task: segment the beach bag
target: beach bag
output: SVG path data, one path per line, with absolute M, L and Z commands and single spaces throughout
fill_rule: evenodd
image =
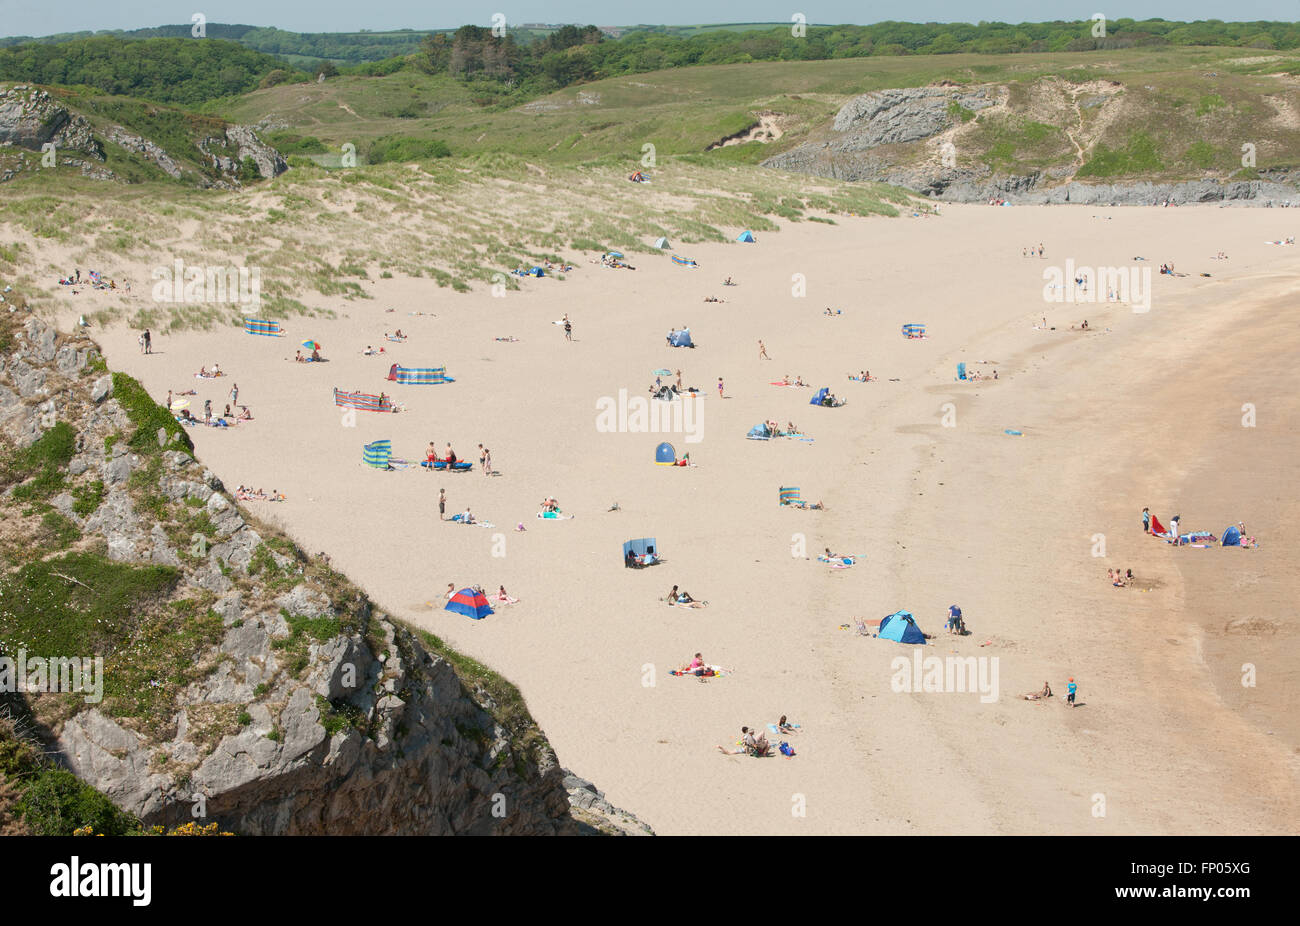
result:
M 796 754 L 787 741 L 782 741 L 778 747 L 781 754 L 788 757 L 792 757 Z

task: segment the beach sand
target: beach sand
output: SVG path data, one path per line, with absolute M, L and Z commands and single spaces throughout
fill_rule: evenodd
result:
M 1299 340 L 1292 316 L 1300 251 L 1262 243 L 1294 233 L 1295 214 L 1269 209 L 943 206 L 943 216 L 790 224 L 749 244 L 679 246 L 701 269 L 684 271 L 662 256 L 633 255 L 634 272 L 603 269 L 582 258 L 567 280 L 525 280 L 522 292 L 453 294 L 424 279 L 367 283 L 374 300 L 307 300 L 340 313 L 336 319 L 289 318 L 285 339 L 252 337 L 233 329 L 158 335 L 147 358 L 124 325 L 95 332 L 112 367 L 136 375 L 161 402 L 168 390 L 194 389 L 221 409 L 233 382 L 257 419 L 231 430 L 195 429 L 197 456 L 227 483 L 279 489 L 288 501 L 245 505 L 348 574 L 382 606 L 517 682 L 562 762 L 662 833 L 1294 833 L 1300 728 L 1284 699 L 1296 686 L 1295 550 L 1287 544 L 1295 507 L 1298 401 L 1286 375 Z M 918 649 L 838 629 L 907 608 L 934 639 L 923 655 L 997 657 L 999 694 L 892 692 L 892 660 Z M 701 437 L 597 431 L 599 398 L 644 395 L 662 366 L 701 389 Z M 1043 297 L 1045 266 L 1136 266 L 1153 270 L 1150 312 L 1113 304 L 1048 304 Z M 1259 550 L 1174 548 L 1141 534 L 1140 510 L 1148 504 L 1162 521 L 1181 512 L 1185 532 L 1246 521 Z M 418 461 L 430 439 L 477 463 L 467 475 L 375 471 L 361 465 L 362 443 L 391 437 L 395 455 Z M 786 713 L 801 726 L 794 759 L 722 757 L 714 747 Z M 505 587 L 521 600 L 479 623 L 441 610 L 446 583 Z M 331 400 L 331 387 L 389 393 L 408 407 L 397 415 L 356 414 L 354 428 Z M 405 387 L 383 380 L 391 363 L 446 367 L 455 384 Z M 622 541 L 656 536 L 665 564 L 637 571 L 622 567 Z M 735 674 L 704 683 L 667 674 L 698 651 Z M 767 418 L 795 422 L 812 440 L 747 441 L 745 432 Z M 785 373 L 850 400 L 842 409 L 811 408 L 811 390 L 769 386 Z M 495 529 L 438 522 L 437 489 L 447 489 L 449 514 L 468 506 Z M 57 293 L 65 325 L 109 295 Z M 796 485 L 825 512 L 778 508 L 780 485 Z M 674 583 L 711 603 L 704 609 L 669 608 L 661 600 Z M 692 469 L 653 465 L 661 439 L 692 455 Z M 322 341 L 327 364 L 286 362 L 305 338 Z M 814 559 L 821 548 L 861 555 L 853 569 L 831 570 Z M 946 608 L 961 605 L 971 636 L 945 635 Z M 534 517 L 547 494 L 575 519 L 544 523 Z M 665 348 L 666 330 L 688 324 L 698 348 Z M 1107 567 L 1133 568 L 1136 587 L 1116 590 L 1105 579 Z M 955 383 L 957 361 L 999 380 Z M 478 472 L 478 443 L 490 448 L 499 478 Z M 1043 703 L 1020 699 L 1047 679 L 1058 696 Z M 149 267 L 139 267 L 133 302 L 147 305 Z M 192 373 L 217 361 L 229 377 L 199 382 Z M 1079 709 L 1063 705 L 1067 676 L 1079 681 Z M 902 339 L 906 322 L 927 324 L 928 340 Z M 1241 687 L 1243 663 L 1256 665 L 1257 686 Z M 1243 404 L 1256 405 L 1256 427 L 1242 427 Z M 411 337 L 399 346 L 381 338 L 400 326 Z M 1045 259 L 1022 257 L 1022 248 L 1043 242 Z M 569 313 L 575 341 L 551 322 Z M 795 273 L 806 279 L 806 297 L 792 297 Z M 1188 277 L 1157 274 L 1167 260 Z M 847 381 L 865 367 L 878 382 Z

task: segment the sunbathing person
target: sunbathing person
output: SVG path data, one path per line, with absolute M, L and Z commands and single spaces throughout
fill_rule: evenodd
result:
M 508 595 L 503 585 L 500 585 L 496 596 L 496 600 L 508 604 L 517 603 L 519 600 Z
M 788 734 L 797 733 L 800 729 L 799 725 L 790 723 L 786 715 L 781 715 L 776 725 L 778 732 L 784 734 Z
M 1049 683 L 1045 681 L 1043 689 L 1040 691 L 1024 695 L 1024 700 L 1040 700 L 1052 697 L 1053 695 Z
M 681 667 L 677 671 L 681 674 L 698 674 L 704 670 L 705 664 L 702 659 L 702 654 L 697 652 L 689 663 Z

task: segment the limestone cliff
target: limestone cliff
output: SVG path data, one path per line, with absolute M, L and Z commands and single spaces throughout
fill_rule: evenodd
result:
M 0 561 L 0 655 L 103 656 L 103 700 L 90 704 L 82 694 L 31 694 L 26 697 L 47 747 L 72 771 L 146 824 L 176 825 L 194 816 L 240 834 L 571 834 L 587 832 L 649 832 L 642 822 L 608 804 L 594 786 L 562 769 L 513 686 L 478 664 L 387 617 L 322 558 L 309 558 L 284 537 L 250 520 L 192 453 L 185 431 L 129 377 L 108 372 L 86 332 L 64 334 L 16 309 L 0 320 Z
M 191 117 L 179 120 L 193 133 L 189 144 L 178 143 L 174 118 L 179 112 L 156 106 L 106 108 L 106 113 L 132 114 L 139 124 L 127 127 L 96 111 L 96 100 L 83 100 L 66 90 L 57 96 L 43 89 L 27 85 L 0 86 L 0 181 L 8 180 L 22 172 L 69 167 L 92 179 L 128 182 L 138 179 L 137 170 L 156 171 L 170 178 L 206 188 L 234 189 L 249 177 L 243 166 L 247 158 L 262 179 L 274 178 L 288 169 L 287 162 L 275 149 L 261 141 L 253 128 Z M 170 149 L 149 136 L 152 132 L 167 138 Z

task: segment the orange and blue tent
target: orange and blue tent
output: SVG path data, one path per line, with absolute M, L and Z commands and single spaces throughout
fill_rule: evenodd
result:
M 482 592 L 467 587 L 455 593 L 445 606 L 445 610 L 464 615 L 476 620 L 481 619 L 494 613 L 485 596 Z

